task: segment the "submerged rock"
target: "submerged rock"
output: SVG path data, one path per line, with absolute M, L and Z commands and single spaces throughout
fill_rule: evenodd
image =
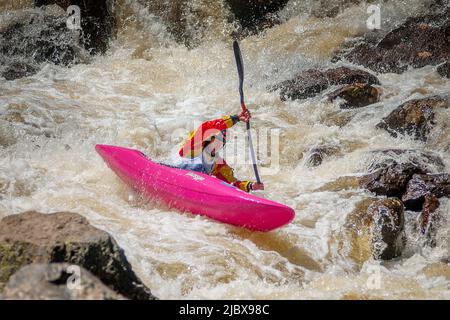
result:
M 343 176 L 333 181 L 329 182 L 318 188 L 313 191 L 316 192 L 337 192 L 345 190 L 352 190 L 360 188 L 359 178 L 355 176 Z
M 20 63 L 16 62 L 6 67 L 8 68 L 6 68 L 1 74 L 1 76 L 5 78 L 7 80 L 13 80 L 33 75 L 37 72 L 37 68 L 32 65 L 25 63 Z
M 30 76 L 38 71 L 42 63 L 52 63 L 58 65 L 68 65 L 85 61 L 82 49 L 79 45 L 79 40 L 77 32 L 67 29 L 65 16 L 53 16 L 43 12 L 36 13 L 30 12 L 17 21 L 7 26 L 4 30 L 0 32 L 0 64 L 7 67 L 0 68 L 1 76 L 8 80 L 12 80 L 26 76 Z
M 332 145 L 325 145 L 321 146 L 315 147 L 310 150 L 307 158 L 306 163 L 308 167 L 314 167 L 318 166 L 323 163 L 324 158 L 329 157 L 329 156 L 339 154 L 340 150 L 338 146 Z
M 115 36 L 116 29 L 116 25 L 114 13 L 114 1 L 106 0 L 73 0 L 69 1 L 65 0 L 34 0 L 35 6 L 40 7 L 44 5 L 50 5 L 57 4 L 66 11 L 70 5 L 75 5 L 79 7 L 81 12 L 81 27 L 83 34 L 81 41 L 85 48 L 94 54 L 101 53 L 105 53 L 108 48 L 111 37 Z
M 8 147 L 15 144 L 18 140 L 18 136 L 14 129 L 14 126 L 10 123 L 1 119 L 0 120 L 0 146 L 3 147 Z
M 364 107 L 379 101 L 380 93 L 378 89 L 371 85 L 366 83 L 354 83 L 356 84 L 347 85 L 329 94 L 328 97 L 331 102 L 339 98 L 343 99 L 345 101 L 339 106 L 343 109 L 347 109 Z
M 404 222 L 404 208 L 402 203 L 398 198 L 376 199 L 365 199 L 357 204 L 355 210 L 347 216 L 345 224 L 346 233 L 350 236 L 349 257 L 360 265 L 372 257 L 375 259 L 388 260 L 400 256 L 405 245 Z
M 398 107 L 393 111 L 379 123 L 377 124 L 377 128 L 387 130 L 393 137 L 397 137 L 400 134 L 408 134 L 418 140 L 426 141 L 431 131 L 435 124 L 435 113 L 437 109 L 444 108 L 448 108 L 450 103 L 448 98 L 433 96 L 422 99 L 416 99 L 408 101 Z
M 52 63 L 58 65 L 68 66 L 89 61 L 89 54 L 106 53 L 110 39 L 115 35 L 114 1 L 104 0 L 99 1 L 89 0 L 76 0 L 72 1 L 58 0 L 34 0 L 35 5 L 40 9 L 23 11 L 18 14 L 16 19 L 12 19 L 10 24 L 2 28 L 0 32 L 0 67 L 0 75 L 9 81 L 34 74 L 41 68 L 41 63 Z M 77 5 L 81 12 L 80 29 L 73 29 L 68 27 L 68 16 L 65 11 L 70 5 Z
M 231 27 L 227 24 L 231 14 L 225 7 L 224 1 L 220 1 L 198 0 L 194 1 L 184 0 L 171 1 L 163 0 L 136 0 L 140 5 L 145 7 L 164 27 L 164 29 L 170 33 L 172 39 L 179 43 L 184 45 L 189 48 L 197 47 L 203 40 L 213 33 L 220 37 L 229 34 Z
M 340 85 L 360 83 L 365 84 L 380 84 L 379 80 L 373 75 L 365 71 L 343 67 L 333 69 L 323 70 L 312 69 L 301 72 L 293 79 L 284 81 L 269 89 L 272 90 L 280 90 L 280 96 L 282 100 L 289 100 L 304 99 L 316 96 L 316 95 L 330 87 L 336 85 Z
M 375 71 L 384 73 L 388 72 L 401 73 L 407 70 L 409 66 L 416 68 L 423 67 L 427 65 L 437 65 L 450 59 L 450 8 L 442 6 L 440 12 L 417 17 L 412 17 L 406 20 L 406 22 L 390 32 L 381 39 L 371 39 L 370 35 L 351 50 L 343 54 L 338 54 L 353 63 L 362 65 Z
M 411 163 L 422 169 L 423 171 L 432 172 L 440 172 L 445 170 L 445 165 L 441 157 L 436 153 L 428 151 L 422 151 L 414 149 L 393 149 L 390 148 L 386 149 L 382 149 L 369 151 L 367 154 L 368 159 L 367 160 L 368 165 L 367 168 L 368 172 L 390 164 L 394 162 L 405 163 Z
M 307 3 L 310 7 L 310 11 L 313 16 L 320 18 L 331 17 L 335 17 L 344 10 L 351 6 L 358 4 L 365 0 L 335 0 L 331 1 L 327 0 L 316 0 Z M 370 2 L 371 0 L 367 1 Z
M 437 68 L 437 71 L 441 76 L 445 77 L 450 78 L 450 62 L 448 62 L 441 65 Z
M 105 284 L 124 296 L 133 299 L 153 299 L 151 292 L 136 276 L 123 251 L 109 234 L 94 227 L 83 217 L 75 213 L 61 212 L 50 214 L 44 214 L 36 212 L 28 212 L 20 214 L 7 216 L 0 221 L 0 288 L 4 286 L 12 274 L 19 270 L 22 266 L 33 263 L 60 263 L 64 262 L 81 266 L 93 273 Z
M 23 267 L 11 276 L 2 293 L 2 299 L 9 300 L 121 300 L 125 298 L 116 293 L 106 286 L 97 278 L 88 271 L 83 268 L 65 263 L 54 263 L 50 264 L 32 264 Z M 75 274 L 75 268 L 79 268 L 80 274 Z

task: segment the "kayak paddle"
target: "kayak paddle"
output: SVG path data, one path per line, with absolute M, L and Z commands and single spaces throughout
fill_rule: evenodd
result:
M 243 111 L 247 110 L 244 100 L 243 84 L 244 80 L 244 69 L 242 57 L 238 42 L 233 40 L 233 49 L 236 61 L 238 71 L 239 79 L 239 89 L 241 106 Z M 258 171 L 256 162 L 256 158 L 253 146 L 251 134 L 250 129 L 250 121 L 246 122 L 247 132 L 247 138 L 249 146 L 250 153 L 253 167 L 257 183 L 261 183 L 260 177 Z

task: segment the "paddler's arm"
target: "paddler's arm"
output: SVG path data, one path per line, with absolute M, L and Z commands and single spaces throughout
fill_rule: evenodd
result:
M 214 167 L 211 174 L 219 179 L 228 183 L 246 192 L 250 192 L 252 190 L 264 189 L 263 185 L 261 184 L 254 183 L 250 181 L 241 181 L 235 178 L 233 171 L 233 169 L 229 166 L 227 164 L 223 159 L 219 159 Z
M 191 132 L 188 138 L 181 147 L 179 151 L 179 156 L 193 156 L 198 155 L 203 141 L 208 139 L 223 130 L 230 128 L 236 124 L 240 120 L 238 115 L 226 115 L 221 118 L 204 122 L 195 130 Z

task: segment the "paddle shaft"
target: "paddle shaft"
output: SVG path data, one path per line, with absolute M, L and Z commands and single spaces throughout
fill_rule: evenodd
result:
M 242 57 L 239 46 L 238 42 L 234 40 L 233 45 L 233 49 L 236 61 L 238 71 L 239 79 L 239 85 L 240 101 L 243 112 L 247 110 L 244 99 L 243 85 L 244 79 L 244 69 Z M 250 154 L 255 175 L 257 183 L 261 183 L 261 180 L 258 171 L 255 154 L 253 146 L 251 133 L 250 128 L 250 121 L 246 122 L 247 134 L 247 139 L 248 141 Z

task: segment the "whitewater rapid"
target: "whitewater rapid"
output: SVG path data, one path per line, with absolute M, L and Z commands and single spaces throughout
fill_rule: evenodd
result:
M 349 112 L 355 117 L 346 125 L 340 128 L 333 119 L 340 106 L 320 97 L 304 100 L 281 102 L 277 92 L 268 92 L 267 87 L 310 67 L 333 65 L 329 61 L 332 54 L 346 39 L 364 33 L 366 13 L 364 4 L 351 7 L 335 18 L 308 18 L 293 0 L 284 11 L 285 23 L 241 41 L 246 73 L 245 91 L 254 129 L 279 130 L 279 173 L 262 176 L 267 190 L 255 193 L 293 207 L 297 213 L 294 222 L 279 230 L 265 234 L 246 231 L 215 222 L 206 218 L 159 207 L 142 199 L 124 185 L 93 150 L 97 143 L 137 148 L 153 159 L 164 160 L 170 157 L 197 122 L 239 112 L 236 69 L 230 41 L 224 34 L 220 11 L 214 21 L 220 21 L 208 39 L 192 50 L 174 42 L 162 25 L 136 1 L 118 1 L 123 14 L 119 34 L 105 56 L 95 56 L 90 64 L 80 64 L 67 68 L 47 64 L 36 75 L 12 81 L 0 80 L 0 217 L 29 210 L 45 212 L 72 211 L 87 217 L 92 224 L 112 234 L 126 254 L 135 271 L 156 296 L 162 299 L 223 299 L 436 298 L 450 299 L 449 248 L 450 223 L 446 219 L 438 232 L 436 247 L 423 247 L 419 233 L 413 227 L 417 216 L 407 212 L 408 244 L 402 257 L 386 262 L 370 260 L 359 267 L 338 249 L 338 243 L 346 217 L 358 202 L 373 195 L 364 190 L 316 191 L 321 186 L 340 177 L 365 173 L 369 151 L 392 148 L 430 150 L 440 155 L 446 166 L 446 173 L 450 170 L 449 128 L 445 126 L 426 143 L 402 137 L 396 139 L 375 127 L 376 123 L 406 99 L 450 92 L 450 80 L 440 77 L 432 66 L 403 73 L 378 75 L 384 89 L 380 103 Z M 343 155 L 329 157 L 317 169 L 306 166 L 306 152 L 321 143 L 341 146 Z M 386 8 L 391 26 L 422 10 L 420 1 L 406 1 Z M 237 164 L 234 171 L 239 178 L 253 178 L 252 167 L 247 164 Z M 380 287 L 374 289 L 369 284 L 375 269 L 381 276 Z M 439 209 L 444 216 L 450 216 L 450 201 L 443 199 Z M 231 129 L 234 135 L 243 136 L 246 128 L 240 123 Z M 0 13 L 2 18 L 20 14 L 11 10 Z

